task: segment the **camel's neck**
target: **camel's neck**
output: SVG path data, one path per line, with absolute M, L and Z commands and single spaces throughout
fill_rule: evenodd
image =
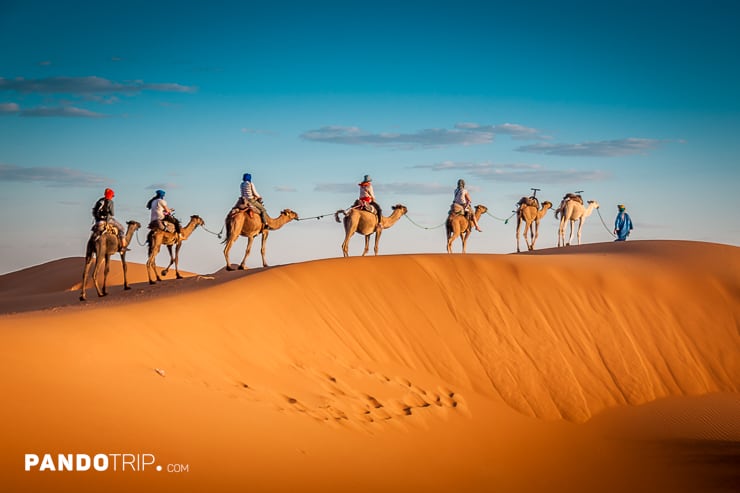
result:
M 475 210 L 474 215 L 474 216 L 477 222 L 479 220 L 483 213 L 483 210 L 479 208 Z
M 282 214 L 276 218 L 271 218 L 267 215 L 267 226 L 271 229 L 275 230 L 280 228 L 293 219 L 287 214 Z
M 585 210 L 583 216 L 584 218 L 590 216 L 594 209 L 595 209 L 594 204 L 590 204 Z
M 130 225 L 127 229 L 125 237 L 126 241 L 126 242 L 130 244 L 130 242 L 135 231 L 138 228 Z
M 381 224 L 383 228 L 388 228 L 394 225 L 401 217 L 403 213 L 401 209 L 395 209 L 391 215 L 382 217 Z
M 191 218 L 191 219 L 186 226 L 185 226 L 181 229 L 181 233 L 183 237 L 183 240 L 186 240 L 196 228 L 197 228 L 198 224 L 195 220 Z
M 543 206 L 542 209 L 539 210 L 537 215 L 538 219 L 542 219 L 546 213 L 549 208 L 550 207 Z

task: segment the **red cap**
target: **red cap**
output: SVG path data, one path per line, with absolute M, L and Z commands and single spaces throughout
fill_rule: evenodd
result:
M 104 197 L 109 200 L 113 198 L 114 196 L 115 195 L 113 190 L 109 188 L 106 188 L 104 193 Z

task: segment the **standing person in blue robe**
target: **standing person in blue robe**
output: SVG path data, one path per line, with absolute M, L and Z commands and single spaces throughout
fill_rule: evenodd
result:
M 626 207 L 622 204 L 618 204 L 618 214 L 615 221 L 614 233 L 617 237 L 615 241 L 625 241 L 629 235 L 633 228 L 633 225 L 630 216 L 625 211 Z

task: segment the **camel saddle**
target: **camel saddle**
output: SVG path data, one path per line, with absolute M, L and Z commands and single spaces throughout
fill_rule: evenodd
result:
M 563 200 L 573 200 L 583 205 L 584 202 L 582 196 L 579 194 L 572 193 L 568 193 L 564 196 Z
M 538 210 L 540 207 L 539 201 L 536 197 L 532 196 L 529 196 L 531 197 L 522 197 L 517 204 L 519 208 L 523 205 L 536 207 Z
M 246 212 L 250 218 L 254 217 L 254 213 L 260 213 L 243 197 L 239 197 L 236 203 L 232 208 L 229 214 L 229 217 L 232 217 L 242 212 Z
M 107 233 L 117 236 L 119 232 L 116 226 L 106 221 L 96 221 L 94 225 L 92 226 L 91 231 L 100 235 Z
M 167 233 L 175 233 L 175 226 L 172 222 L 161 220 L 154 220 L 149 223 L 148 229 L 153 230 L 159 230 L 163 231 Z
M 375 207 L 369 202 L 363 202 L 359 200 L 356 200 L 351 208 L 355 208 L 362 211 L 366 211 L 369 212 L 374 215 L 377 215 L 377 211 Z
M 472 221 L 473 213 L 471 209 L 466 209 L 461 205 L 456 203 L 452 203 L 448 212 L 448 215 L 464 215 L 467 220 Z

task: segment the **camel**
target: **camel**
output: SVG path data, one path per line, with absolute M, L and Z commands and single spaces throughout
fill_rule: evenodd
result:
M 246 264 L 246 260 L 251 250 L 254 238 L 259 234 L 262 234 L 261 243 L 261 252 L 263 268 L 268 266 L 265 256 L 266 242 L 270 231 L 279 229 L 290 221 L 298 219 L 298 214 L 290 209 L 284 209 L 277 218 L 266 217 L 267 223 L 263 224 L 262 220 L 259 214 L 255 213 L 251 215 L 245 210 L 240 210 L 232 209 L 225 219 L 226 235 L 224 253 L 227 270 L 233 270 L 229 260 L 229 252 L 235 241 L 241 236 L 247 236 L 248 242 L 244 257 L 239 265 L 238 269 L 243 270 L 247 269 Z
M 343 223 L 345 231 L 345 238 L 341 246 L 344 257 L 349 257 L 348 250 L 349 241 L 353 234 L 357 233 L 365 236 L 365 244 L 363 254 L 364 257 L 368 252 L 369 248 L 370 235 L 375 234 L 374 249 L 374 254 L 378 255 L 379 242 L 382 231 L 393 226 L 403 215 L 407 213 L 407 207 L 398 203 L 392 207 L 393 213 L 389 216 L 382 216 L 379 229 L 377 215 L 373 213 L 353 207 L 347 212 L 344 210 L 340 210 L 335 213 L 335 221 L 342 222 L 338 216 L 344 213 Z
M 569 246 L 573 235 L 574 221 L 579 220 L 577 235 L 578 239 L 578 245 L 581 245 L 581 239 L 582 227 L 585 220 L 594 210 L 599 208 L 598 202 L 594 200 L 588 201 L 588 207 L 584 208 L 583 204 L 575 200 L 567 200 L 555 213 L 556 218 L 561 213 L 558 236 L 558 247 L 565 246 Z M 565 230 L 567 221 L 570 223 L 570 234 L 567 242 L 565 242 Z
M 446 227 L 447 251 L 448 253 L 452 253 L 452 245 L 455 239 L 460 237 L 462 242 L 462 253 L 466 253 L 466 243 L 472 229 L 472 222 L 467 219 L 464 214 L 451 213 L 448 217 L 445 225 Z M 488 210 L 486 206 L 482 205 L 477 205 L 474 209 L 474 214 L 476 221 L 480 219 L 480 216 Z
M 95 260 L 92 277 L 99 298 L 108 294 L 106 284 L 109 271 L 109 265 L 110 257 L 117 252 L 120 254 L 123 269 L 124 285 L 124 290 L 129 290 L 127 278 L 126 250 L 121 250 L 119 240 L 117 233 L 114 229 L 107 229 L 101 233 L 93 232 L 87 242 L 85 263 L 80 297 L 80 301 L 86 301 L 86 288 L 88 273 L 95 256 Z M 134 232 L 141 227 L 140 223 L 133 221 L 128 221 L 125 239 L 126 245 L 130 244 Z M 101 260 L 104 260 L 103 284 L 101 289 L 98 283 L 97 276 Z
M 170 257 L 170 261 L 167 267 L 163 269 L 161 275 L 166 276 L 170 267 L 174 264 L 175 266 L 177 279 L 183 279 L 179 272 L 179 252 L 183 242 L 188 239 L 191 234 L 199 225 L 204 226 L 204 220 L 197 215 L 192 215 L 188 224 L 182 227 L 180 236 L 173 232 L 167 232 L 160 229 L 152 230 L 147 234 L 148 252 L 148 258 L 146 264 L 146 268 L 149 281 L 149 284 L 155 284 L 155 280 L 151 279 L 153 271 L 157 282 L 162 280 L 156 269 L 156 258 L 162 245 L 167 247 Z M 174 255 L 173 254 L 173 245 L 175 246 Z
M 533 251 L 538 237 L 538 232 L 540 221 L 547 212 L 548 209 L 552 208 L 552 203 L 545 200 L 539 210 L 536 205 L 530 205 L 524 196 L 520 201 L 517 211 L 517 225 L 516 229 L 517 253 L 520 253 L 520 228 L 523 221 L 524 223 L 524 236 L 525 242 L 529 251 Z M 529 229 L 531 243 L 527 235 Z

